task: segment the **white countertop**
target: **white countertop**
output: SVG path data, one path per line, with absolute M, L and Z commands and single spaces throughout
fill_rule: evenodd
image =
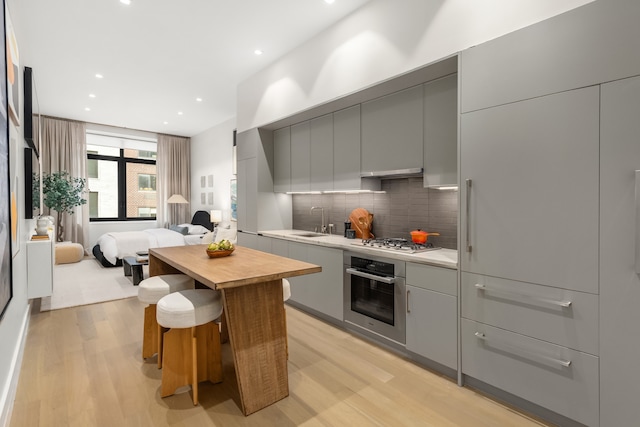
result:
M 457 250 L 447 249 L 441 249 L 411 254 L 402 252 L 386 250 L 360 245 L 361 239 L 348 239 L 340 235 L 324 235 L 316 237 L 304 237 L 297 234 L 311 232 L 303 230 L 266 230 L 264 231 L 259 231 L 258 234 L 268 237 L 300 242 L 322 246 L 338 248 L 355 252 L 364 253 L 395 259 L 412 262 L 434 265 L 448 268 L 457 269 L 457 264 L 458 254 Z

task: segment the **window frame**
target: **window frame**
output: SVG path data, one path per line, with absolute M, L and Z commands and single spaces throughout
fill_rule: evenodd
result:
M 120 147 L 119 151 L 120 155 L 116 156 L 103 155 L 99 154 L 87 153 L 87 160 L 94 160 L 113 161 L 117 162 L 117 168 L 118 208 L 118 217 L 89 218 L 89 222 L 138 221 L 152 221 L 156 220 L 157 216 L 141 217 L 127 217 L 127 196 L 126 179 L 127 163 L 140 164 L 156 165 L 156 160 L 144 158 L 139 158 L 125 157 L 124 153 L 125 149 Z M 157 184 L 157 174 L 156 176 L 156 186 Z

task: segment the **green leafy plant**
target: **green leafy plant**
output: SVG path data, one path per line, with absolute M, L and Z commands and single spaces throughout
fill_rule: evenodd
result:
M 59 171 L 49 174 L 44 172 L 42 181 L 43 189 L 43 202 L 46 207 L 57 212 L 56 229 L 57 242 L 63 241 L 64 233 L 64 228 L 62 224 L 62 219 L 64 212 L 73 215 L 75 206 L 85 205 L 88 201 L 81 196 L 86 192 L 86 179 L 74 177 L 71 177 L 67 171 Z M 38 176 L 35 176 L 33 182 L 34 192 L 33 190 L 35 208 L 40 208 L 39 191 L 40 184 Z

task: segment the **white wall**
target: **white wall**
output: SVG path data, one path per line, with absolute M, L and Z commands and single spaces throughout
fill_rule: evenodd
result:
M 489 0 L 479 1 L 457 0 L 374 0 L 313 39 L 292 51 L 238 86 L 237 128 L 239 132 L 270 123 L 431 63 L 465 49 L 591 2 L 593 0 Z
M 32 220 L 25 220 L 24 203 L 24 176 L 23 149 L 26 145 L 23 136 L 23 127 L 16 127 L 11 125 L 9 131 L 9 138 L 10 152 L 9 158 L 11 175 L 10 182 L 11 191 L 15 191 L 17 195 L 18 219 L 18 251 L 12 259 L 13 279 L 13 296 L 0 322 L 0 426 L 8 424 L 9 418 L 17 384 L 21 360 L 21 351 L 29 316 L 29 302 L 27 298 L 27 285 L 26 242 L 34 224 Z M 20 43 L 22 26 L 19 14 L 19 0 L 8 0 L 7 5 L 11 18 L 18 43 Z M 23 87 L 22 67 L 18 75 L 20 91 Z M 23 98 L 21 93 L 19 110 L 21 117 L 23 110 Z M 6 186 L 6 177 L 2 177 L 2 183 Z M 22 46 L 18 46 L 22 53 Z
M 235 119 L 231 119 L 207 130 L 191 138 L 191 194 L 190 203 L 191 215 L 198 210 L 209 211 L 213 209 L 223 210 L 223 223 L 228 225 L 230 216 L 230 180 L 236 177 L 232 172 L 233 131 L 236 124 Z M 209 204 L 207 199 L 206 203 L 201 203 L 201 193 L 207 194 L 213 191 L 213 204 Z M 208 186 L 208 176 L 213 174 L 213 187 Z M 201 187 L 201 176 L 206 176 L 205 188 Z

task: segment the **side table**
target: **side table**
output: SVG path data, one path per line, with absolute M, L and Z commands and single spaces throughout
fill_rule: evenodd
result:
M 133 285 L 136 286 L 143 280 L 143 265 L 148 265 L 148 260 L 144 261 L 138 261 L 136 257 L 132 256 L 126 256 L 123 259 L 124 276 L 132 276 Z

